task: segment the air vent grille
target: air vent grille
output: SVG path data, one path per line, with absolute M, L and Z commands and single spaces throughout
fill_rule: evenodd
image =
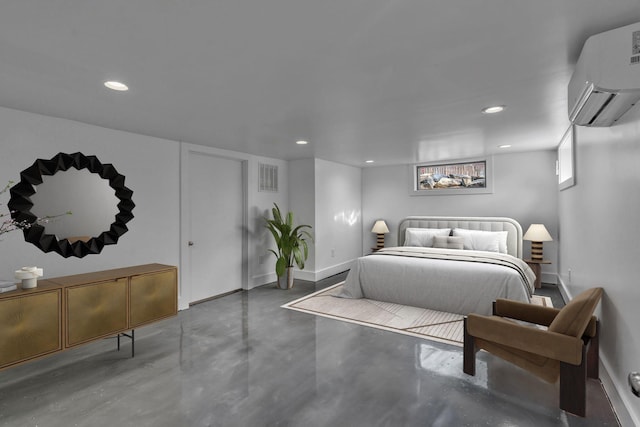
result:
M 259 163 L 259 191 L 264 192 L 278 192 L 278 166 L 274 165 L 265 164 Z

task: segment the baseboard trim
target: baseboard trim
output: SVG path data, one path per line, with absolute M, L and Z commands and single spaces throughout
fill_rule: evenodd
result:
M 558 275 L 555 273 L 545 273 L 543 272 L 541 276 L 541 283 L 557 284 L 558 282 Z
M 345 271 L 350 269 L 353 262 L 353 260 L 349 260 L 323 269 L 314 271 L 304 270 L 295 270 L 295 277 L 302 280 L 314 281 L 315 282 Z
M 621 426 L 633 425 L 640 426 L 640 420 L 627 408 L 632 407 L 632 403 L 625 398 L 624 389 L 621 394 L 620 386 L 613 379 L 609 372 L 612 371 L 610 364 L 600 350 L 599 361 L 600 359 L 600 370 L 599 374 L 600 380 Z M 558 276 L 558 288 L 565 302 L 569 302 L 572 298 L 571 293 L 560 276 Z M 621 387 L 626 387 L 626 381 Z
M 354 260 L 349 260 L 323 269 L 314 271 L 310 270 L 302 270 L 294 269 L 294 275 L 295 279 L 317 282 L 318 281 L 350 269 L 350 268 Z M 252 277 L 248 290 L 274 282 L 278 279 L 275 272 Z
M 271 283 L 276 281 L 277 279 L 275 272 L 260 275 L 252 277 L 247 289 L 248 290 Z
M 607 359 L 600 353 L 600 380 L 621 426 L 640 426 L 640 420 L 628 409 L 633 404 L 626 399 L 624 393 L 621 393 L 618 386 L 609 374 L 610 366 Z
M 560 276 L 557 276 L 557 285 L 563 299 L 564 299 L 565 303 L 570 301 L 572 298 L 570 293 L 568 289 Z
M 296 279 L 310 281 L 317 281 L 316 277 L 316 273 L 315 271 L 303 270 L 294 269 L 294 278 Z

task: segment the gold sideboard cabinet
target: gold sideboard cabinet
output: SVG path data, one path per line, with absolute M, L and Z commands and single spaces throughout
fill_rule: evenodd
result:
M 168 317 L 175 315 L 177 311 L 177 269 L 159 271 L 131 276 L 129 288 L 129 328 L 135 328 Z
M 0 294 L 0 369 L 21 363 L 101 338 L 120 334 L 133 329 L 177 314 L 177 267 L 157 263 L 61 277 L 39 281 L 37 289 L 18 290 Z
M 113 280 L 90 283 L 74 286 L 65 287 L 65 305 L 66 323 L 65 346 L 69 347 L 107 336 L 116 334 L 128 329 L 127 296 L 128 278 L 119 278 Z
M 0 369 L 60 351 L 62 350 L 62 291 L 60 286 L 47 281 L 40 281 L 39 286 L 34 289 L 12 291 L 0 294 Z

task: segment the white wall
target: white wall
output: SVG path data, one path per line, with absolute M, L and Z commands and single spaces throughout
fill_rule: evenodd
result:
M 316 225 L 315 209 L 316 203 L 315 184 L 316 180 L 315 173 L 315 162 L 313 158 L 308 158 L 289 161 L 289 173 L 288 177 L 289 187 L 289 210 L 294 213 L 294 221 L 295 225 L 304 224 L 312 226 L 312 234 L 316 236 L 318 232 Z M 309 241 L 309 256 L 306 262 L 304 271 L 295 271 L 295 277 L 307 280 L 314 280 L 315 270 L 315 244 Z
M 307 280 L 318 280 L 346 270 L 350 267 L 351 261 L 361 255 L 361 169 L 319 159 L 301 159 L 289 161 L 289 205 L 294 214 L 295 224 L 308 224 L 313 226 L 314 243 L 310 247 L 309 258 L 303 271 L 296 271 L 296 277 Z
M 315 260 L 316 276 L 321 279 L 348 269 L 354 259 L 360 256 L 362 252 L 361 191 L 361 169 L 324 160 L 315 159 L 315 219 L 316 225 Z
M 283 212 L 288 209 L 288 162 L 277 159 L 252 156 L 248 156 L 249 171 L 248 176 L 248 236 L 249 240 L 248 251 L 249 289 L 272 282 L 276 280 L 275 269 L 276 257 L 268 251 L 273 246 L 273 238 L 265 227 L 264 217 L 272 218 L 272 210 L 275 202 Z M 273 165 L 278 167 L 278 181 L 279 185 L 278 192 L 258 192 L 259 180 L 259 163 Z
M 0 244 L 0 278 L 13 280 L 14 271 L 22 266 L 33 265 L 44 268 L 44 278 L 154 262 L 179 265 L 179 144 L 171 141 L 107 129 L 71 121 L 0 108 L 0 184 L 11 180 L 19 182 L 19 173 L 33 163 L 37 158 L 49 159 L 60 152 L 73 153 L 79 151 L 86 155 L 96 155 L 101 162 L 113 164 L 119 173 L 125 176 L 125 185 L 133 191 L 133 200 L 136 206 L 133 210 L 134 218 L 127 224 L 129 231 L 122 236 L 117 245 L 107 245 L 99 255 L 89 255 L 83 258 L 64 258 L 56 253 L 43 253 L 36 246 L 25 242 L 20 231 L 3 235 Z M 2 210 L 7 211 L 8 193 L 0 201 Z
M 456 195 L 429 195 L 417 196 L 410 194 L 412 183 L 411 166 L 372 167 L 364 169 L 362 178 L 363 196 L 363 247 L 366 252 L 375 245 L 375 235 L 370 231 L 376 219 L 384 219 L 391 230 L 385 237 L 385 246 L 396 246 L 398 224 L 402 218 L 412 215 L 483 216 L 504 216 L 516 219 L 525 231 L 531 223 L 544 223 L 555 241 L 544 243 L 544 253 L 546 259 L 552 260 L 553 264 L 543 266 L 543 281 L 555 282 L 555 273 L 557 265 L 558 224 L 557 213 L 557 181 L 555 173 L 556 155 L 554 151 L 538 151 L 522 153 L 502 154 L 493 157 L 494 192 L 490 194 Z M 525 258 L 529 256 L 530 245 L 525 241 L 524 248 Z
M 619 394 L 634 419 L 635 425 L 640 425 L 640 400 L 631 393 L 627 383 L 627 376 L 630 371 L 640 371 L 640 335 L 637 330 L 640 323 L 640 285 L 638 281 L 640 250 L 640 223 L 637 216 L 640 211 L 640 110 L 637 105 L 615 125 L 607 128 L 576 127 L 576 185 L 559 193 L 560 231 L 561 235 L 560 256 L 560 278 L 572 296 L 585 289 L 595 286 L 601 286 L 605 289 L 600 311 L 602 332 L 601 339 L 601 359 Z

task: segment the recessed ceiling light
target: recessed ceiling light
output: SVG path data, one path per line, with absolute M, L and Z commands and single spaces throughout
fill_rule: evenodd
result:
M 365 163 L 374 163 L 374 160 L 366 160 Z
M 481 110 L 483 114 L 492 114 L 502 112 L 505 108 L 505 106 L 503 105 L 495 105 L 497 106 L 492 106 L 486 107 Z
M 296 140 L 296 144 L 301 145 L 307 145 L 308 143 L 308 141 L 302 140 L 298 140 L 297 142 Z
M 500 145 L 497 147 L 503 149 L 510 148 L 513 146 L 509 144 L 505 144 L 504 145 Z
M 126 91 L 129 89 L 127 85 L 123 83 L 116 81 L 107 81 L 103 84 L 108 88 L 117 91 Z

